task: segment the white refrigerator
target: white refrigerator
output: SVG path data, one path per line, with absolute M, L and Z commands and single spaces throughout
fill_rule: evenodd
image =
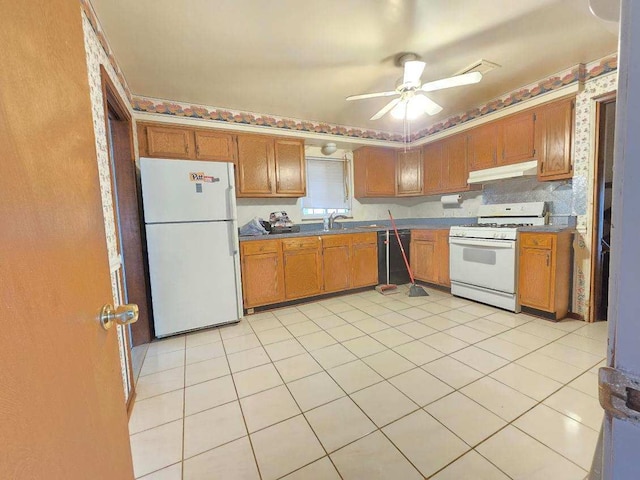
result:
M 236 215 L 234 168 L 232 163 L 140 158 L 141 181 L 155 333 L 158 337 L 239 321 L 243 314 Z

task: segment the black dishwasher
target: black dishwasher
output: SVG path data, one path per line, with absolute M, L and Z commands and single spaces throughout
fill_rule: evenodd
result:
M 404 262 L 398 241 L 393 230 L 389 230 L 389 283 L 398 285 L 410 282 L 410 277 Z M 387 284 L 386 269 L 386 231 L 380 231 L 378 234 L 378 284 Z M 410 260 L 410 241 L 411 235 L 409 229 L 400 229 L 398 233 L 409 262 Z

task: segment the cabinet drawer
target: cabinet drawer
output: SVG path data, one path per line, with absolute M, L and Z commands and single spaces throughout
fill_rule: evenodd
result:
M 355 245 L 366 244 L 377 244 L 377 233 L 373 232 L 369 233 L 360 233 L 351 235 L 352 239 L 352 243 Z
M 306 237 L 286 239 L 282 239 L 283 249 L 284 251 L 288 251 L 301 249 L 318 248 L 320 241 L 319 237 L 314 236 L 312 237 Z
M 326 235 L 321 237 L 322 243 L 323 248 L 332 247 L 344 246 L 348 246 L 350 239 L 350 235 Z
M 411 240 L 425 240 L 436 241 L 439 230 L 411 230 Z
M 279 240 L 260 240 L 262 241 L 257 241 L 241 242 L 241 251 L 243 255 L 252 255 L 266 253 L 277 253 Z
M 528 247 L 548 248 L 552 248 L 553 245 L 554 235 L 550 234 L 527 234 L 525 233 L 521 235 L 520 240 L 522 245 Z

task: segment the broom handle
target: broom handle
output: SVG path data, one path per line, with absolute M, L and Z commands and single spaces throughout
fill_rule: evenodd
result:
M 386 235 L 386 242 L 385 240 L 386 247 L 386 275 L 387 285 L 390 285 L 390 262 L 389 258 L 390 254 L 390 242 L 389 231 L 387 228 Z
M 414 277 L 410 266 L 403 246 L 399 235 L 398 230 L 390 210 L 388 210 L 389 215 L 393 229 L 394 229 L 395 235 L 399 244 L 404 261 L 411 279 L 411 284 L 415 284 Z

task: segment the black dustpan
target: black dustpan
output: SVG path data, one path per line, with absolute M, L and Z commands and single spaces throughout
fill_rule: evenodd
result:
M 423 287 L 416 285 L 414 277 L 411 268 L 407 259 L 405 251 L 399 236 L 398 230 L 396 226 L 395 222 L 389 209 L 388 211 L 389 215 L 393 229 L 400 247 L 403 258 L 411 280 L 411 286 L 409 289 L 408 297 L 413 297 L 428 296 L 429 294 L 425 291 Z

